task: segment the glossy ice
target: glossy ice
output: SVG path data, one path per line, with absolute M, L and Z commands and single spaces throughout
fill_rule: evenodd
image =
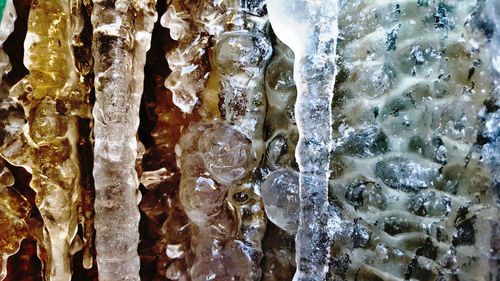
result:
M 296 252 L 297 270 L 293 280 L 325 280 L 329 260 L 331 233 L 339 232 L 340 217 L 328 211 L 328 179 L 330 175 L 330 151 L 332 147 L 332 118 L 331 105 L 336 72 L 335 58 L 338 31 L 337 20 L 339 4 L 337 1 L 303 1 L 267 0 L 271 25 L 278 38 L 291 48 L 295 54 L 294 73 L 294 78 L 297 89 L 297 99 L 295 105 L 295 114 L 299 134 L 299 138 L 296 150 L 296 157 L 300 172 L 299 187 L 300 206 L 299 217 L 299 224 L 296 236 Z
M 139 124 L 139 107 L 143 90 L 144 68 L 146 53 L 150 46 L 152 28 L 157 17 L 154 0 L 128 1 L 95 0 L 92 13 L 93 36 L 93 49 L 96 97 L 96 102 L 93 109 L 95 142 L 94 147 L 94 167 L 93 172 L 96 193 L 95 206 L 95 221 L 97 260 L 100 280 L 140 280 L 139 274 L 140 264 L 137 248 L 139 237 L 138 227 L 140 216 L 137 205 L 140 201 L 139 182 L 135 167 L 138 147 L 136 135 Z

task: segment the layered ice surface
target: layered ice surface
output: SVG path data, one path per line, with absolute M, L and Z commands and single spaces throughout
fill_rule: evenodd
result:
M 4 230 L 0 235 L 0 278 L 6 277 L 6 259 L 18 250 L 24 237 L 36 238 L 46 280 L 82 279 L 79 259 L 83 248 L 83 266 L 101 280 L 253 280 L 498 280 L 500 226 L 498 209 L 500 200 L 500 60 L 499 5 L 497 0 L 334 1 L 330 0 L 177 0 L 167 1 L 142 0 L 32 1 L 26 44 L 25 64 L 31 73 L 14 86 L 8 98 L 6 79 L 0 87 L 0 153 L 10 164 L 0 160 L 0 225 Z M 25 167 L 32 175 L 31 187 L 37 194 L 35 199 L 17 192 L 17 169 L 9 164 Z M 13 1 L 6 1 L 0 32 L 1 44 L 13 30 Z M 10 70 L 8 57 L 0 50 L 0 79 Z M 89 170 L 94 162 L 95 197 Z M 155 5 L 164 16 L 156 23 Z
M 299 222 L 296 237 L 296 254 L 297 270 L 293 280 L 325 280 L 328 269 L 328 264 L 330 248 L 330 231 L 335 232 L 340 218 L 332 213 L 332 218 L 328 212 L 328 186 L 330 155 L 332 144 L 332 121 L 331 102 L 333 98 L 333 89 L 335 82 L 336 69 L 335 62 L 337 37 L 338 33 L 337 16 L 339 5 L 337 1 L 301 1 L 269 0 L 267 4 L 271 26 L 279 39 L 293 50 L 295 56 L 294 69 L 294 79 L 297 89 L 297 99 L 295 105 L 295 114 L 299 135 L 296 151 L 296 159 L 300 170 L 299 183 Z M 333 225 L 328 224 L 333 221 Z

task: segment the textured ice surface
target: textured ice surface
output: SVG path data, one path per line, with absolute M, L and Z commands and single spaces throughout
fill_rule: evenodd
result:
M 275 192 L 266 192 L 266 185 L 272 182 L 267 178 L 275 172 L 280 176 L 293 175 L 292 179 L 285 179 L 295 183 L 296 188 L 298 188 L 298 168 L 295 158 L 295 151 L 298 135 L 295 119 L 294 107 L 297 93 L 293 77 L 293 68 L 294 56 L 292 51 L 278 39 L 273 36 L 273 55 L 267 67 L 265 78 L 266 94 L 268 103 L 266 116 L 265 127 L 268 131 L 266 142 L 266 151 L 263 164 L 263 175 L 266 180 L 261 186 L 261 193 L 269 220 L 263 242 L 264 258 L 262 264 L 263 275 L 261 280 L 291 280 L 295 272 L 295 248 L 294 235 L 287 232 L 280 227 L 286 227 L 287 223 L 278 227 L 273 222 L 277 216 L 269 210 L 270 202 L 283 203 L 276 201 Z M 291 201 L 296 203 L 295 218 L 291 217 L 289 212 L 283 212 L 286 208 L 277 209 L 278 213 L 285 222 L 293 222 L 295 233 L 298 222 L 298 189 L 296 190 L 295 197 L 297 201 Z
M 294 280 L 322 280 L 326 278 L 330 248 L 330 230 L 336 231 L 336 225 L 327 225 L 330 220 L 334 224 L 339 224 L 338 217 L 329 219 L 328 208 L 328 179 L 330 175 L 329 165 L 330 161 L 329 155 L 332 144 L 331 130 L 332 126 L 331 104 L 336 73 L 335 60 L 338 30 L 337 21 L 338 1 L 301 1 L 271 0 L 267 2 L 270 21 L 274 31 L 279 39 L 293 50 L 295 56 L 294 71 L 294 78 L 297 88 L 297 98 L 295 106 L 295 114 L 299 134 L 299 138 L 296 151 L 298 165 L 300 172 L 299 187 L 300 206 L 299 224 L 296 236 L 296 253 L 297 269 Z
M 76 280 L 105 279 L 139 279 L 139 251 L 141 280 L 254 280 L 291 281 L 298 265 L 297 279 L 336 280 L 498 280 L 499 249 L 500 140 L 498 0 L 340 1 L 338 47 L 333 58 L 331 36 L 317 36 L 335 30 L 322 16 L 332 11 L 332 1 L 269 1 L 269 9 L 283 25 L 274 29 L 267 23 L 267 8 L 264 0 L 176 0 L 159 2 L 156 6 L 164 15 L 154 30 L 145 66 L 143 54 L 148 45 L 154 3 L 128 0 L 12 1 L 20 11 L 15 34 L 5 41 L 14 26 L 1 24 L 0 36 L 15 71 L 4 75 L 10 68 L 6 56 L 1 56 L 0 117 L 1 156 L 33 173 L 31 194 L 23 168 L 10 169 L 17 180 L 0 164 L 0 250 L 3 271 L 10 255 L 8 280 L 40 279 L 32 270 L 40 271 L 35 247 L 37 243 L 46 280 Z M 93 188 L 90 173 L 95 136 L 97 199 L 97 251 L 93 250 Z M 23 41 L 27 2 L 31 2 L 24 62 L 30 74 L 13 88 L 11 99 L 7 97 L 8 88 L 24 75 L 18 41 Z M 320 203 L 319 212 L 301 221 L 311 236 L 296 236 L 303 204 L 312 210 Z M 96 94 L 95 120 L 88 119 L 93 90 Z M 143 185 L 139 229 L 138 178 Z M 95 85 L 90 45 L 95 46 L 96 61 Z M 338 71 L 334 88 L 327 76 Z M 145 89 L 139 110 L 143 74 Z M 327 256 L 330 234 L 335 239 Z M 89 20 L 92 10 L 94 14 L 95 29 Z M 328 197 L 325 182 L 329 176 Z M 96 251 L 99 261 L 91 260 Z
M 0 163 L 0 228 L 2 231 L 2 236 L 0 240 L 0 280 L 4 280 L 7 275 L 7 258 L 18 251 L 22 240 L 29 235 L 29 229 L 28 227 L 30 211 L 31 207 L 27 199 L 12 187 L 15 181 L 13 176 L 7 167 L 5 161 L 1 158 Z
M 490 44 L 491 52 L 491 61 L 492 67 L 496 73 L 494 73 L 494 80 L 492 88 L 492 96 L 490 101 L 485 108 L 485 128 L 482 134 L 486 141 L 483 147 L 482 153 L 484 163 L 490 167 L 491 173 L 492 188 L 496 190 L 497 196 L 497 200 L 500 200 L 500 17 L 498 16 L 500 12 L 500 2 L 490 0 L 486 2 L 485 7 L 482 13 L 483 19 L 486 23 L 491 22 L 494 26 Z
M 259 244 L 252 244 L 253 233 L 238 225 L 247 223 L 259 210 L 257 205 L 238 218 L 233 210 L 253 200 L 245 189 L 238 187 L 246 182 L 241 180 L 249 175 L 251 143 L 243 134 L 224 121 L 216 121 L 191 124 L 179 141 L 181 152 L 180 157 L 181 177 L 179 195 L 182 208 L 191 222 L 191 253 L 194 257 L 189 262 L 189 270 L 187 274 L 180 268 L 168 268 L 173 272 L 192 280 L 237 280 L 241 278 L 245 280 L 258 280 L 260 276 L 260 269 L 257 264 L 260 259 L 261 252 Z M 259 226 L 254 223 L 249 226 Z M 227 196 L 232 191 L 233 195 Z
M 3 1 L 4 8 L 0 10 L 1 15 L 0 16 L 0 45 L 1 47 L 9 35 L 13 32 L 14 28 L 14 24 L 16 17 L 16 12 L 12 0 Z M 10 71 L 10 66 L 9 59 L 6 53 L 0 48 L 0 82 L 5 74 Z
M 3 83 L 0 83 L 0 109 L 0 114 L 4 117 L 0 121 L 0 147 L 6 141 L 15 135 L 24 125 L 24 114 L 23 114 L 19 104 L 9 97 L 9 92 L 7 87 L 5 87 Z M 0 82 L 2 82 L 3 78 L 11 69 L 9 58 L 3 50 L 2 46 L 7 38 L 14 30 L 14 24 L 16 17 L 16 13 L 12 1 L 10 0 L 3 3 L 5 6 L 3 10 L 4 16 L 0 18 Z
M 298 173 L 284 170 L 277 170 L 269 175 L 262 185 L 261 187 L 262 196 L 268 218 L 276 225 L 290 233 L 295 234 L 297 230 L 299 218 L 299 180 Z
M 264 153 L 263 129 L 266 106 L 264 78 L 265 67 L 272 53 L 271 43 L 267 34 L 267 17 L 263 1 L 192 1 L 178 0 L 171 3 L 162 18 L 162 25 L 170 28 L 170 34 L 177 43 L 167 54 L 167 59 L 172 70 L 165 82 L 166 87 L 173 92 L 173 104 L 192 115 L 186 115 L 186 121 L 192 124 L 184 128 L 177 152 L 183 151 L 177 160 L 181 165 L 181 182 L 179 188 L 180 207 L 187 215 L 191 230 L 189 239 L 184 243 L 188 246 L 184 254 L 175 258 L 166 271 L 169 278 L 180 280 L 190 278 L 195 280 L 243 278 L 247 280 L 258 280 L 261 274 L 260 263 L 262 256 L 261 241 L 265 231 L 266 222 L 263 204 L 259 195 L 260 176 L 257 168 Z M 197 153 L 190 153 L 189 142 L 198 142 Z M 206 175 L 192 175 L 200 168 Z M 197 136 L 195 127 L 202 131 Z M 209 248 L 214 249 L 211 254 L 207 253 Z M 239 269 L 233 264 L 238 261 Z M 217 268 L 212 265 L 219 262 Z M 198 125 L 197 119 L 203 120 Z
M 97 258 L 100 280 L 140 280 L 139 274 L 140 262 L 137 250 L 139 239 L 138 227 L 140 216 L 137 206 L 140 200 L 139 183 L 135 167 L 137 153 L 138 149 L 136 135 L 139 124 L 139 107 L 143 90 L 144 68 L 146 53 L 150 46 L 151 34 L 157 16 L 154 8 L 156 0 L 128 1 L 95 0 L 92 13 L 94 66 L 95 76 L 96 102 L 93 109 L 95 142 L 94 149 L 94 168 L 93 172 L 96 193 L 95 206 L 95 221 Z
M 90 107 L 88 103 L 89 86 L 79 82 L 84 79 L 76 64 L 71 41 L 74 37 L 78 38 L 80 31 L 72 24 L 70 3 L 63 1 L 41 1 L 33 3 L 29 14 L 28 27 L 25 43 L 24 64 L 29 70 L 29 74 L 11 88 L 10 97 L 22 105 L 27 123 L 3 144 L 1 151 L 3 157 L 14 165 L 23 167 L 32 174 L 30 185 L 36 193 L 36 204 L 44 223 L 43 232 L 38 239 L 40 250 L 45 252 L 44 265 L 44 275 L 47 280 L 71 280 L 71 256 L 83 246 L 77 232 L 79 223 L 84 221 L 81 216 L 81 204 L 80 161 L 78 153 L 78 120 L 90 118 Z M 5 128 L 10 131 L 19 125 L 16 116 L 9 116 L 10 123 Z M 85 228 L 85 234 L 90 229 Z
M 403 2 L 347 1 L 339 12 L 339 72 L 333 104 L 335 144 L 331 163 L 337 172 L 332 181 L 330 190 L 340 208 L 344 220 L 354 224 L 343 228 L 342 246 L 334 245 L 330 273 L 351 280 L 496 280 L 498 273 L 498 255 L 493 245 L 498 241 L 498 189 L 494 177 L 497 161 L 495 147 L 498 138 L 497 107 L 498 92 L 491 63 L 494 50 L 492 20 L 482 16 L 492 10 L 492 1 L 409 1 Z

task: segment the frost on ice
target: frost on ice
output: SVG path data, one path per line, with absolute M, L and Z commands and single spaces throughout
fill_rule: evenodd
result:
M 294 78 L 297 88 L 297 98 L 295 106 L 295 112 L 299 134 L 299 139 L 296 151 L 296 156 L 300 171 L 299 182 L 299 196 L 300 200 L 299 223 L 296 238 L 296 255 L 297 269 L 294 280 L 325 280 L 328 267 L 330 239 L 328 222 L 339 223 L 340 217 L 329 218 L 328 211 L 328 188 L 330 153 L 332 143 L 331 104 L 336 73 L 335 68 L 336 42 L 338 33 L 337 16 L 339 3 L 335 1 L 307 1 L 271 0 L 267 2 L 271 25 L 278 38 L 291 48 L 295 54 L 294 71 Z

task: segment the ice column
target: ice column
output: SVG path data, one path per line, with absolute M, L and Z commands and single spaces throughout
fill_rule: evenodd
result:
M 78 207 L 81 201 L 80 166 L 78 151 L 78 120 L 90 118 L 90 108 L 88 101 L 89 88 L 80 82 L 82 78 L 74 65 L 75 60 L 69 38 L 74 31 L 71 25 L 70 1 L 61 0 L 59 1 L 32 1 L 28 22 L 28 29 L 25 42 L 24 64 L 29 71 L 28 75 L 12 87 L 9 96 L 23 107 L 27 123 L 10 139 L 5 142 L 0 150 L 3 157 L 12 164 L 23 167 L 33 175 L 30 185 L 36 193 L 35 201 L 43 221 L 43 235 L 38 242 L 39 247 L 45 249 L 46 255 L 42 258 L 45 280 L 63 281 L 71 280 L 71 254 L 79 250 L 81 246 L 77 238 L 80 211 Z
M 144 68 L 146 53 L 150 46 L 151 34 L 156 17 L 155 0 L 95 0 L 91 19 L 93 27 L 93 54 L 95 62 L 95 82 L 96 102 L 93 110 L 95 143 L 94 152 L 94 174 L 96 192 L 95 213 L 96 244 L 99 280 L 139 280 L 139 270 L 140 264 L 137 249 L 139 238 L 138 225 L 140 217 L 137 205 L 140 201 L 139 184 L 135 167 L 137 152 L 136 134 L 139 123 L 139 109 L 143 88 Z
M 334 0 L 301 0 L 297 1 L 285 0 L 269 0 L 267 4 L 271 25 L 277 36 L 281 40 L 292 49 L 295 55 L 294 70 L 294 78 L 297 88 L 297 98 L 295 109 L 299 134 L 299 139 L 296 151 L 296 156 L 300 172 L 299 186 L 300 206 L 299 225 L 296 237 L 296 254 L 297 270 L 293 280 L 324 280 L 328 269 L 330 241 L 329 231 L 337 229 L 340 218 L 336 217 L 328 218 L 328 198 L 329 156 L 332 140 L 331 105 L 336 72 L 335 64 L 336 40 L 338 33 L 337 18 L 338 2 Z M 334 225 L 327 225 L 329 220 Z
M 29 235 L 28 223 L 30 218 L 31 207 L 27 199 L 12 187 L 15 181 L 14 177 L 6 165 L 4 160 L 0 158 L 0 226 L 2 230 L 2 238 L 0 241 L 0 280 L 4 280 L 7 275 L 7 259 L 11 256 L 18 252 L 22 240 Z

